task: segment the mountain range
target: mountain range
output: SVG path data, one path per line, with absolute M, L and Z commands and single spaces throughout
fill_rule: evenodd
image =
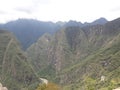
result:
M 24 50 L 26 50 L 29 46 L 35 42 L 36 42 L 37 39 L 42 35 L 47 32 L 48 33 L 52 34 L 53 33 L 60 28 L 60 26 L 51 22 L 45 22 L 29 19 L 31 20 L 27 19 L 17 19 L 19 20 L 9 22 L 5 24 L 0 25 L 1 26 L 0 28 L 7 30 L 14 33 L 14 34 L 20 42 L 21 45 Z
M 5 24 L 0 25 L 1 30 L 0 31 L 0 83 L 8 88 L 8 90 L 50 90 L 54 90 L 52 89 L 59 90 L 112 90 L 120 87 L 120 29 L 120 18 L 111 21 L 107 21 L 104 17 L 96 20 L 91 23 L 83 23 L 71 20 L 68 22 L 59 22 L 55 23 L 49 22 L 44 22 L 33 20 L 24 19 L 20 19 L 16 21 L 12 21 Z M 40 78 L 48 81 L 48 85 L 43 85 L 39 79 Z
M 28 48 L 27 51 L 28 55 L 31 59 L 31 61 L 30 61 L 38 75 L 43 76 L 43 77 L 53 81 L 63 86 L 63 90 L 111 90 L 114 88 L 120 87 L 120 46 L 119 48 L 120 42 L 120 18 L 110 21 L 104 24 L 88 25 L 84 27 L 76 26 L 72 26 L 64 27 L 53 35 L 45 34 L 35 43 Z
M 61 27 L 66 26 L 72 26 L 70 25 L 74 26 L 78 25 L 83 27 L 84 26 L 92 24 L 92 25 L 97 24 L 103 24 L 107 22 L 108 21 L 104 18 L 101 18 L 91 23 L 87 23 L 83 24 L 82 23 L 70 20 L 69 22 L 59 22 L 55 23 L 51 22 L 46 22 L 30 19 L 19 19 L 15 21 L 11 21 L 5 24 L 0 24 L 0 28 L 3 29 L 7 30 L 11 32 L 14 32 L 12 33 L 16 36 L 20 43 L 22 47 L 22 49 L 26 50 L 30 45 L 37 41 L 39 37 L 43 35 L 44 33 L 48 33 L 53 34 L 61 28 Z

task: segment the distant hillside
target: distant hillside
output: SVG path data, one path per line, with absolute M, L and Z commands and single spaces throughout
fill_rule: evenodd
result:
M 49 33 L 52 34 L 58 30 L 60 29 L 61 25 L 50 22 L 45 22 L 29 19 L 20 19 L 18 20 L 9 22 L 5 24 L 1 25 L 0 24 L 0 28 L 13 32 L 17 38 L 20 42 L 20 43 L 25 51 L 26 49 L 27 48 L 32 44 L 37 41 L 38 38 L 45 33 Z
M 58 23 L 46 22 L 40 21 L 29 19 L 17 19 L 19 20 L 9 22 L 5 24 L 1 24 L 0 27 L 0 28 L 13 32 L 17 38 L 20 42 L 21 45 L 24 50 L 25 50 L 31 45 L 39 39 L 37 38 L 39 38 L 44 34 L 46 33 L 53 34 L 57 31 L 63 27 L 76 26 L 85 27 L 83 26 L 93 25 L 100 24 L 104 24 L 108 21 L 107 20 L 103 18 L 99 18 L 101 19 L 98 19 L 91 23 L 84 23 L 83 25 L 83 23 L 71 20 L 68 22 L 56 22 Z
M 100 24 L 98 25 L 103 25 L 108 22 L 107 19 L 103 18 L 100 18 L 90 23 L 85 22 L 84 25 L 84 26 L 91 25 L 95 25 Z
M 9 89 L 7 90 L 20 90 L 24 88 L 24 90 L 28 89 L 31 90 L 35 89 L 38 82 L 38 79 L 30 64 L 29 63 L 27 58 L 24 53 L 21 49 L 18 42 L 13 35 L 9 32 L 4 30 L 0 30 L 0 82 L 5 86 Z
M 83 23 L 71 20 L 70 21 L 65 23 L 64 26 L 70 27 L 71 26 L 75 26 L 84 27 L 94 25 L 103 25 L 108 22 L 107 19 L 103 18 L 100 18 L 94 21 L 89 23 L 87 22 Z
M 31 57 L 32 61 L 31 62 L 39 75 L 52 80 L 60 84 L 64 87 L 64 90 L 111 90 L 114 88 L 120 87 L 120 47 L 119 49 L 120 43 L 120 18 L 119 18 L 112 21 L 106 23 L 102 25 L 99 24 L 95 25 L 88 25 L 84 27 L 77 26 L 73 26 L 65 27 L 55 33 L 52 37 L 50 36 L 49 38 L 45 35 L 37 41 L 37 42 L 27 49 L 28 56 Z M 44 43 L 41 41 L 45 41 Z M 41 70 L 38 69 L 41 68 Z

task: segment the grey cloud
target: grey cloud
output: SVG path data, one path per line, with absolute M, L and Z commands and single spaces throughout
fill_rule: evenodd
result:
M 6 14 L 6 12 L 0 10 L 0 14 Z
M 32 0 L 32 4 L 28 6 L 24 7 L 16 7 L 15 10 L 20 12 L 24 12 L 25 13 L 30 14 L 36 11 L 40 5 L 43 5 L 48 4 L 52 1 L 50 0 Z M 29 3 L 29 2 L 28 1 L 28 3 Z
M 35 4 L 48 4 L 52 1 L 50 0 L 33 0 L 31 1 Z
M 24 12 L 28 14 L 31 14 L 33 12 L 32 8 L 27 7 L 29 8 L 19 7 L 14 9 L 17 11 Z
M 120 11 L 120 7 L 116 7 L 116 8 L 111 9 L 111 11 L 116 12 Z

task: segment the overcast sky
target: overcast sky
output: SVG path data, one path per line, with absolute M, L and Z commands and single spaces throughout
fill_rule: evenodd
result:
M 35 19 L 43 21 L 55 21 L 53 22 L 60 21 L 65 21 L 74 20 L 84 22 L 90 22 L 98 18 L 103 17 L 107 18 L 108 20 L 112 20 L 116 18 L 120 17 L 120 0 L 0 0 L 0 23 L 4 23 L 11 20 L 15 20 L 19 18 L 28 18 Z

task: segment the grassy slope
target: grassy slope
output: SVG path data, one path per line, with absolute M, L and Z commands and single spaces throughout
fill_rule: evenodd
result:
M 64 70 L 63 71 L 61 75 L 63 77 L 67 76 L 68 83 L 66 84 L 69 84 L 64 87 L 65 90 L 83 90 L 81 89 L 90 90 L 97 90 L 95 89 L 104 90 L 112 90 L 112 89 L 120 86 L 120 46 L 120 35 L 114 37 L 112 41 L 111 41 L 103 48 L 97 51 L 96 52 L 96 53 L 89 56 L 86 59 L 79 63 L 71 67 Z M 105 81 L 103 82 L 100 81 L 101 76 L 105 76 Z M 64 74 L 67 73 L 67 75 Z
M 20 90 L 22 88 L 27 88 L 34 83 L 37 82 L 37 79 L 35 75 L 28 62 L 27 58 L 23 53 L 20 48 L 18 43 L 14 37 L 13 37 L 11 33 L 4 31 L 0 31 L 0 82 L 4 85 L 10 90 Z
M 46 34 L 43 35 L 37 42 L 30 46 L 27 50 L 28 57 L 30 58 L 30 62 L 33 66 L 34 69 L 39 76 L 40 77 L 47 78 L 49 80 L 53 80 L 53 79 L 55 76 L 55 70 L 50 64 L 49 66 L 50 61 L 48 61 L 48 48 L 49 50 L 48 46 L 51 40 L 52 36 L 46 33 Z

